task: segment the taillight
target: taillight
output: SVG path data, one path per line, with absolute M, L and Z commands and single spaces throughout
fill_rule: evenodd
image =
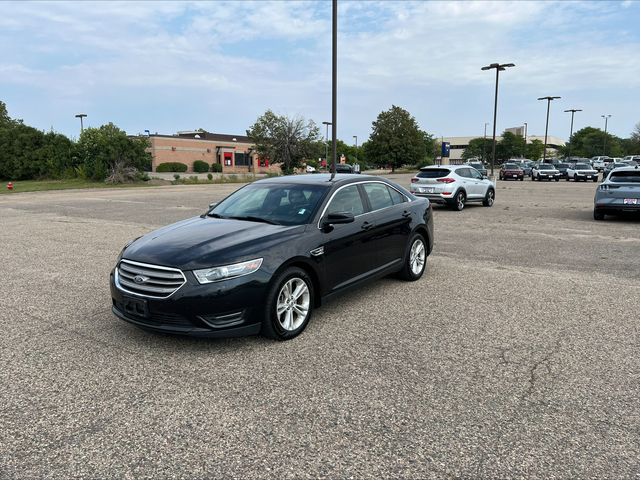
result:
M 435 180 L 438 182 L 442 182 L 447 184 L 455 182 L 455 179 L 447 177 L 448 178 L 439 178 Z
M 419 181 L 419 178 L 415 177 L 411 179 L 411 183 L 414 183 Z

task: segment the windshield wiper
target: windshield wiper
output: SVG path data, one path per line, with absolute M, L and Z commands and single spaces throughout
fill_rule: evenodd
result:
M 205 215 L 210 216 L 216 218 L 227 218 L 229 217 L 225 217 L 220 215 L 216 213 L 208 213 Z
M 259 217 L 251 216 L 231 216 L 226 218 L 242 220 L 267 223 L 274 225 L 282 225 L 279 223 L 274 221 Z

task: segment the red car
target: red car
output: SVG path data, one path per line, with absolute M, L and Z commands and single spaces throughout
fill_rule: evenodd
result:
M 524 171 L 520 165 L 513 163 L 507 163 L 502 165 L 499 175 L 500 180 L 513 179 L 523 181 L 524 177 Z

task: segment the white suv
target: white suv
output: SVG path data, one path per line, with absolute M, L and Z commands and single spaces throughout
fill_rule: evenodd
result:
M 486 206 L 492 206 L 495 198 L 495 189 L 494 184 L 483 176 L 474 168 L 468 165 L 444 165 L 440 166 L 432 166 L 421 168 L 417 175 L 411 181 L 410 192 L 416 196 L 428 198 L 432 203 L 446 204 L 458 211 L 462 210 L 467 202 L 481 202 Z
M 607 156 L 597 156 L 592 158 L 592 162 L 593 166 L 596 170 L 601 171 L 607 166 L 608 160 L 611 158 Z

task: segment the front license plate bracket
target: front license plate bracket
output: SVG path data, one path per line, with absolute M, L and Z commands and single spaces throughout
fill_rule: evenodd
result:
M 133 297 L 123 296 L 123 306 L 125 313 L 133 315 L 144 318 L 149 318 L 150 316 L 147 302 L 146 300 Z

